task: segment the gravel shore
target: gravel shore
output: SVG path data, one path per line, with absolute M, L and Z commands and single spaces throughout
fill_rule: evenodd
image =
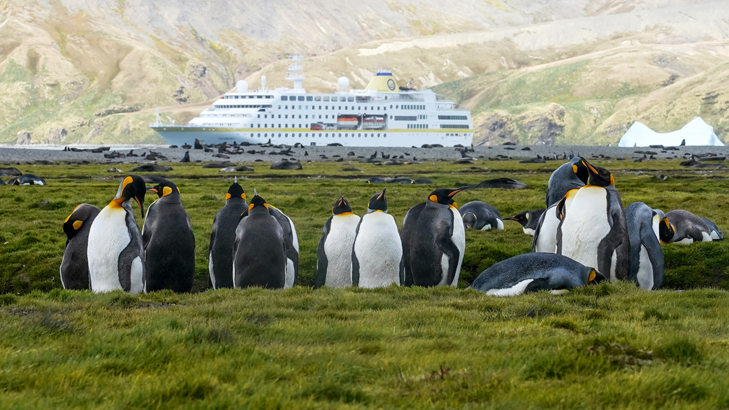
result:
M 166 145 L 106 146 L 106 151 L 96 153 L 88 151 L 99 146 L 74 146 L 85 151 L 64 151 L 62 147 L 45 147 L 29 148 L 18 146 L 0 146 L 0 163 L 8 165 L 15 164 L 40 163 L 48 161 L 56 163 L 82 162 L 110 164 L 119 163 L 150 163 L 156 160 L 144 158 L 151 152 L 160 154 L 156 162 L 179 162 L 188 150 L 191 162 L 207 163 L 212 162 L 229 162 L 233 164 L 240 164 L 256 162 L 277 162 L 283 160 L 306 162 L 315 161 L 359 160 L 368 159 L 376 152 L 378 160 L 385 161 L 395 158 L 402 162 L 430 160 L 459 160 L 465 156 L 475 159 L 536 159 L 541 158 L 561 160 L 571 154 L 584 156 L 588 159 L 595 156 L 605 156 L 617 159 L 631 160 L 645 157 L 646 160 L 656 159 L 679 158 L 691 155 L 713 154 L 721 156 L 729 154 L 729 147 L 697 146 L 686 146 L 669 149 L 637 147 L 631 148 L 588 146 L 510 146 L 506 145 L 494 146 L 478 146 L 465 152 L 463 148 L 415 148 L 393 147 L 368 148 L 362 147 L 317 147 L 309 146 L 289 149 L 284 147 L 254 145 L 242 148 L 256 153 L 222 154 L 230 158 L 216 157 L 218 150 L 214 147 L 210 153 L 200 149 L 170 148 Z M 119 153 L 125 155 L 115 158 L 106 158 L 103 154 Z M 131 151 L 138 156 L 127 156 Z M 390 157 L 384 159 L 382 153 Z

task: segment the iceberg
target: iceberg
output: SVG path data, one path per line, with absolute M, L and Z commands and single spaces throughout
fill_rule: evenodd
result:
M 679 146 L 677 145 L 698 146 L 725 146 L 714 132 L 713 127 L 705 122 L 702 118 L 696 117 L 680 129 L 672 132 L 664 133 L 660 133 L 653 130 L 641 122 L 636 121 L 621 138 L 618 144 L 619 147 L 646 147 L 650 145 Z

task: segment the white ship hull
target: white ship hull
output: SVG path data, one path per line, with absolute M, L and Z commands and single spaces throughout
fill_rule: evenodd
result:
M 151 128 L 159 134 L 170 144 L 181 146 L 185 144 L 192 145 L 196 139 L 205 144 L 218 144 L 225 142 L 230 145 L 234 142 L 256 144 L 270 142 L 274 144 L 284 144 L 292 146 L 297 143 L 307 146 L 325 146 L 329 144 L 337 143 L 343 146 L 364 147 L 379 147 L 383 146 L 400 147 L 419 147 L 425 144 L 439 144 L 445 147 L 451 147 L 456 145 L 471 146 L 473 132 L 447 132 L 443 130 L 364 130 L 328 130 L 314 131 L 307 129 L 284 129 L 273 132 L 263 132 L 264 130 L 199 127 L 166 125 Z

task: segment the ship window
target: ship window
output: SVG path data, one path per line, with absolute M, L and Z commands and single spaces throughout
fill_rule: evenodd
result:
M 262 136 L 260 135 L 262 134 L 258 133 L 258 137 Z
M 267 114 L 264 114 L 264 118 L 267 118 Z
M 308 115 L 304 115 L 306 116 L 304 117 L 308 119 Z M 319 116 L 320 118 L 322 117 L 320 116 Z M 313 115 L 312 117 L 314 117 Z
M 320 114 L 318 118 L 321 119 L 321 115 Z
M 287 138 L 288 137 L 288 133 L 287 132 L 284 136 Z
M 288 118 L 288 115 L 285 115 L 285 118 Z
M 339 97 L 339 102 L 344 102 L 346 101 L 346 97 Z
M 281 96 L 281 101 L 288 101 L 288 96 Z
M 306 99 L 306 101 L 313 101 L 313 96 L 307 96 Z
M 264 133 L 264 138 L 267 137 L 267 133 Z
M 298 99 L 298 101 L 305 101 L 305 97 L 303 96 L 299 96 Z
M 330 101 L 330 97 L 326 96 L 324 96 L 323 99 L 323 101 L 327 102 Z
M 280 113 L 278 116 L 279 120 L 281 117 Z
M 346 137 L 344 138 L 348 137 L 348 134 L 345 133 L 344 137 Z
M 301 115 L 299 115 L 299 119 L 301 119 Z M 292 116 L 292 118 L 293 118 L 293 117 Z
M 380 109 L 379 105 L 377 108 L 378 112 Z
M 314 99 L 314 101 L 321 101 L 321 97 L 319 96 L 315 96 Z
M 297 107 L 300 109 L 302 109 L 302 106 L 300 105 Z
M 380 134 L 378 132 L 377 137 L 380 138 Z
M 347 101 L 352 102 L 354 101 L 354 97 L 349 97 L 348 96 Z
M 339 110 L 342 110 L 342 106 L 339 106 Z

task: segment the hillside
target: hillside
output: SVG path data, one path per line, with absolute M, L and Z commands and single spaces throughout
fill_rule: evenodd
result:
M 0 142 L 37 143 L 87 143 L 162 142 L 147 126 L 160 106 L 166 119 L 184 123 L 242 78 L 257 87 L 261 75 L 266 75 L 270 86 L 285 86 L 285 53 L 298 52 L 306 56 L 306 88 L 313 91 L 333 90 L 339 76 L 348 75 L 354 87 L 361 87 L 378 68 L 391 67 L 403 83 L 412 78 L 418 86 L 432 87 L 473 109 L 479 127 L 476 138 L 496 142 L 493 129 L 504 129 L 503 138 L 551 142 L 535 135 L 554 134 L 554 142 L 584 142 L 584 134 L 601 143 L 617 139 L 623 126 L 638 118 L 657 129 L 688 121 L 699 112 L 721 132 L 726 125 L 725 71 L 729 2 L 569 0 L 550 2 L 475 0 L 444 3 L 435 0 L 382 2 L 372 0 L 342 5 L 332 0 L 305 5 L 284 0 L 240 4 L 221 0 L 209 1 L 205 7 L 172 0 L 98 1 L 92 6 L 80 0 L 54 2 L 13 0 L 0 5 Z M 537 99 L 501 99 L 500 92 L 518 95 L 540 94 Z M 557 83 L 574 87 L 561 86 L 559 94 L 550 91 Z M 575 78 L 560 77 L 563 69 Z M 717 97 L 702 98 L 717 90 Z

